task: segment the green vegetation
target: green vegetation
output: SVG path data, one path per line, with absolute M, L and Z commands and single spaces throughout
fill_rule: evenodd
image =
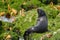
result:
M 10 7 L 16 9 L 19 13 L 19 10 L 22 8 L 20 6 L 24 3 L 22 2 L 26 2 L 26 5 L 24 5 L 24 8 L 28 10 L 28 11 L 26 11 L 24 12 L 25 16 L 21 16 L 18 12 L 18 15 L 16 17 L 16 21 L 12 23 L 4 22 L 2 20 L 2 25 L 0 25 L 1 26 L 0 29 L 0 40 L 6 40 L 6 36 L 9 35 L 11 35 L 13 39 L 14 40 L 19 40 L 17 38 L 18 36 L 22 37 L 25 31 L 26 30 L 32 26 L 36 24 L 37 16 L 38 16 L 37 13 L 36 9 L 37 8 L 40 8 L 44 9 L 44 11 L 45 11 L 48 18 L 48 23 L 49 21 L 48 25 L 48 29 L 52 31 L 53 32 L 57 30 L 58 29 L 60 29 L 60 10 L 56 10 L 56 9 L 50 7 L 50 5 L 46 5 L 42 3 L 38 0 L 29 0 L 31 1 L 27 0 L 6 0 L 8 1 L 5 0 L 5 2 L 2 2 L 2 0 L 0 0 L 0 12 L 4 12 L 2 11 L 8 12 L 8 5 L 9 3 Z M 30 39 L 34 40 L 33 39 L 39 40 L 42 35 L 46 33 L 40 34 L 34 33 L 34 35 L 31 34 L 30 37 L 31 35 Z M 60 35 L 59 31 L 58 33 L 50 38 L 46 38 L 45 40 L 60 40 L 60 36 L 58 35 Z M 35 7 L 37 7 L 35 8 L 31 8 L 33 9 L 29 10 L 29 6 L 30 6 L 33 5 Z M 22 33 L 19 34 L 15 31 L 18 30 Z M 11 29 L 13 30 L 9 30 L 9 27 L 13 28 Z M 54 6 L 56 6 L 55 4 Z M 43 0 L 43 2 L 44 2 L 44 1 Z M 58 4 L 57 3 L 57 5 L 58 5 Z M 1 22 L 0 21 L 0 23 L 1 23 Z M 50 33 L 51 33 L 51 32 L 50 31 Z

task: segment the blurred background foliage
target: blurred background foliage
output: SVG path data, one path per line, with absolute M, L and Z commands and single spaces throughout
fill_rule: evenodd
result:
M 41 8 L 45 11 L 48 18 L 48 29 L 54 32 L 55 31 L 58 29 L 60 29 L 60 10 L 54 8 L 54 6 L 60 5 L 60 0 L 52 0 L 54 1 L 51 0 L 0 0 L 0 12 L 5 12 L 3 11 L 8 12 L 8 5 L 9 3 L 10 7 L 16 9 L 18 11 L 18 15 L 17 13 L 15 20 L 16 19 L 13 23 L 11 23 L 0 21 L 0 40 L 8 40 L 7 37 L 9 37 L 12 39 L 10 40 L 18 40 L 19 37 L 23 37 L 23 35 L 25 31 L 26 30 L 31 27 L 35 25 L 37 20 L 37 15 L 38 17 L 36 9 L 39 8 Z M 33 39 L 40 40 L 40 37 L 44 34 L 46 33 L 40 34 L 34 33 L 34 35 L 32 34 L 30 35 L 30 39 L 35 40 Z M 59 37 L 60 33 L 58 33 L 54 36 L 53 36 L 49 39 L 48 38 L 44 40 L 59 40 L 60 40 L 60 35 Z M 21 16 L 19 12 L 22 8 L 26 11 L 24 11 L 25 16 Z M 53 7 L 51 7 L 52 3 L 50 6 L 50 2 L 52 1 L 54 3 Z M 9 35 L 10 35 L 11 36 L 9 36 Z M 32 37 L 31 38 L 31 36 L 32 36 Z

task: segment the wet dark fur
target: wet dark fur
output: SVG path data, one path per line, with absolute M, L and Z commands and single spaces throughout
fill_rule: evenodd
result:
M 42 9 L 37 9 L 38 15 L 38 19 L 36 20 L 38 20 L 36 25 L 26 30 L 23 36 L 24 38 L 24 40 L 27 40 L 27 37 L 30 35 L 28 34 L 35 33 L 43 33 L 47 31 L 48 31 L 48 21 L 47 17 L 45 13 Z

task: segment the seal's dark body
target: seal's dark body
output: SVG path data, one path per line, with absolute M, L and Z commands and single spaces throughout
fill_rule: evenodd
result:
M 48 31 L 48 21 L 47 17 L 45 13 L 42 9 L 37 9 L 38 15 L 37 24 L 31 28 L 27 29 L 24 34 L 24 36 L 23 34 L 24 40 L 27 40 L 27 36 L 29 36 L 29 34 L 34 33 L 43 33 L 47 31 Z

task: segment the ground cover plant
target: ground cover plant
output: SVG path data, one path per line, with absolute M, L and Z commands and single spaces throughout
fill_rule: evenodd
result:
M 58 5 L 60 6 L 59 3 L 55 5 L 51 6 L 52 4 L 51 5 L 50 4 L 46 5 L 47 4 L 41 3 L 41 1 L 38 0 L 31 0 L 30 2 L 29 0 L 6 0 L 4 1 L 4 0 L 0 0 L 0 15 L 1 15 L 1 12 L 5 12 L 5 15 L 6 15 L 6 13 L 11 13 L 11 12 L 9 12 L 9 10 L 8 10 L 8 4 L 9 4 L 10 8 L 13 8 L 17 10 L 17 13 L 19 13 L 15 16 L 15 21 L 11 23 L 8 22 L 0 21 L 0 40 L 9 40 L 9 38 L 13 40 L 18 40 L 19 38 L 23 38 L 23 35 L 25 31 L 26 30 L 32 26 L 36 24 L 37 17 L 38 15 L 37 15 L 37 11 L 36 10 L 37 10 L 37 8 L 40 8 L 43 9 L 45 11 L 48 18 L 48 29 L 51 30 L 51 32 L 48 32 L 53 34 L 53 32 L 55 32 L 57 30 L 60 29 L 60 10 L 57 9 L 56 7 Z M 43 34 L 38 34 L 38 33 L 31 34 L 29 37 L 30 40 L 40 40 L 41 37 L 42 37 L 42 35 L 43 35 L 45 34 L 48 33 L 47 31 L 46 33 L 43 33 Z M 56 33 L 54 36 L 51 37 L 51 38 L 46 38 L 44 40 L 60 40 L 60 36 L 59 36 L 60 35 L 60 31 Z M 26 9 L 25 11 L 23 11 L 23 16 L 20 14 L 20 10 L 22 9 L 21 6 L 23 3 L 27 3 L 24 5 L 24 7 Z M 30 6 L 33 5 L 32 9 L 30 9 Z M 28 10 L 26 11 L 26 10 Z M 44 2 L 44 1 L 43 1 Z M 59 2 L 59 1 L 58 2 Z M 1 17 L 1 16 L 0 16 Z

